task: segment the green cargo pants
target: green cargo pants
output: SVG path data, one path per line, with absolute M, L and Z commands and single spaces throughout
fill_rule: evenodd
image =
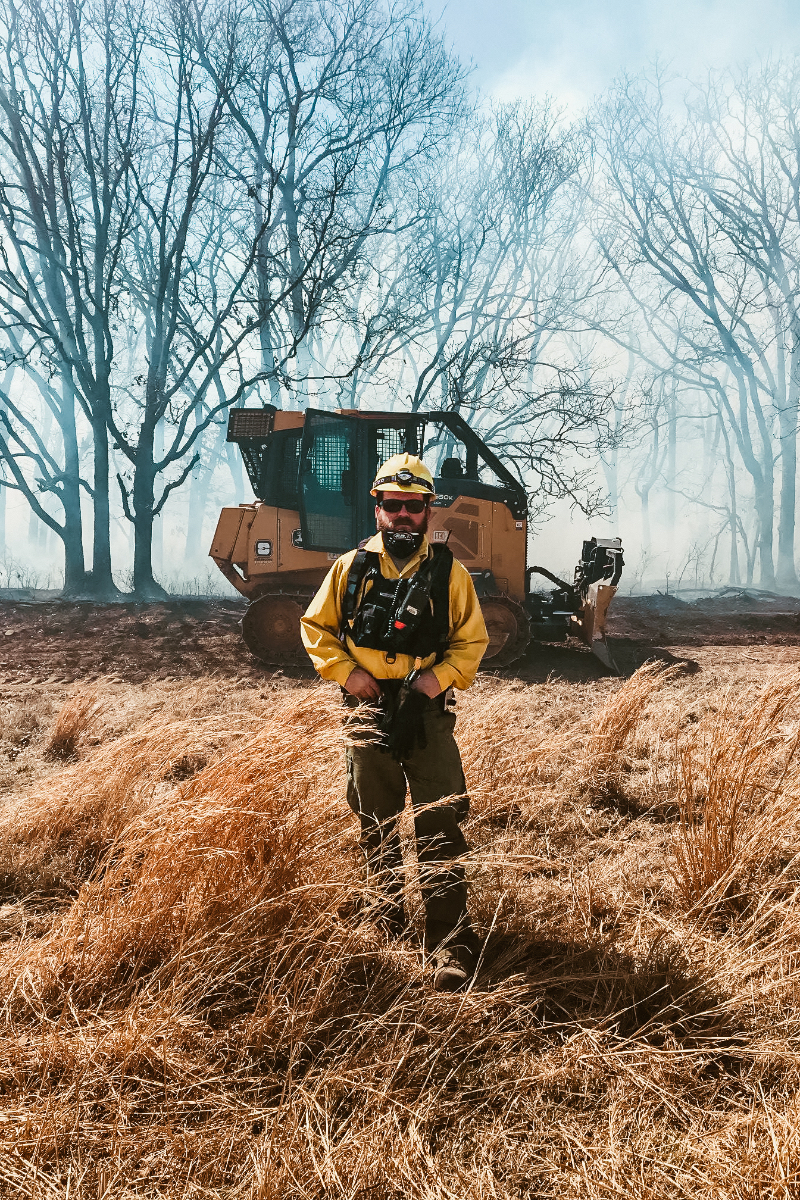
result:
M 368 884 L 382 899 L 383 914 L 392 928 L 404 921 L 403 892 L 404 871 L 397 821 L 404 808 L 407 784 L 413 803 L 421 888 L 426 911 L 425 946 L 431 952 L 444 942 L 473 948 L 475 940 L 467 914 L 467 887 L 463 865 L 451 862 L 470 850 L 459 825 L 470 809 L 459 751 L 454 736 L 455 714 L 445 709 L 444 696 L 427 701 L 424 713 L 426 747 L 416 746 L 410 755 L 398 763 L 388 752 L 371 743 L 375 729 L 364 708 L 348 723 L 349 743 L 346 750 L 348 803 L 361 822 L 361 846 L 365 857 Z M 457 797 L 449 803 L 436 803 L 446 796 Z

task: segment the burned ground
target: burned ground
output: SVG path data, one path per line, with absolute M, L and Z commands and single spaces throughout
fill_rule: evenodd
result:
M 0 678 L 8 682 L 49 679 L 55 682 L 85 681 L 101 676 L 115 675 L 133 684 L 171 676 L 196 677 L 213 673 L 256 675 L 260 670 L 240 643 L 239 624 L 245 605 L 233 602 L 175 601 L 159 604 L 117 604 L 99 605 L 91 603 L 0 601 Z
M 276 671 L 256 663 L 241 642 L 240 623 L 246 605 L 235 600 L 175 600 L 157 604 L 96 604 L 82 602 L 3 600 L 0 596 L 0 681 L 9 684 L 40 680 L 60 684 L 114 676 L 131 683 L 178 678 L 197 678 L 217 673 L 257 682 Z M 705 645 L 800 645 L 800 600 L 787 597 L 772 598 L 743 590 L 729 595 L 688 603 L 675 596 L 616 597 L 607 627 L 620 672 L 628 675 L 653 655 L 691 657 L 683 648 Z M 533 644 L 523 660 L 498 676 L 535 682 L 555 673 L 572 680 L 601 678 L 606 672 L 576 640 L 561 644 Z M 311 681 L 313 673 L 307 662 L 299 661 L 279 667 L 288 678 Z

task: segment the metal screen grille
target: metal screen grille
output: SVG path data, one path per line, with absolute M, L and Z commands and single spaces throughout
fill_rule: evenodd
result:
M 407 440 L 404 429 L 390 428 L 380 428 L 376 430 L 376 437 L 378 454 L 380 461 L 375 468 L 382 462 L 395 455 L 406 452 L 406 446 Z
M 390 458 L 397 454 L 408 453 L 412 455 L 419 455 L 423 438 L 424 421 L 412 419 L 402 426 L 379 426 L 370 431 L 373 435 L 372 478 L 376 477 L 380 466 Z
M 354 504 L 354 479 L 358 446 L 358 422 L 342 415 L 307 409 L 301 444 L 300 479 L 300 514 L 304 548 L 341 552 L 355 545 L 356 508 Z
M 349 468 L 349 439 L 347 435 L 340 436 L 336 434 L 327 433 L 318 435 L 314 443 L 312 453 L 312 471 L 318 486 L 328 491 L 342 493 L 343 473 Z
M 232 409 L 229 414 L 227 441 L 237 442 L 244 439 L 264 438 L 268 437 L 272 429 L 274 418 L 274 409 Z

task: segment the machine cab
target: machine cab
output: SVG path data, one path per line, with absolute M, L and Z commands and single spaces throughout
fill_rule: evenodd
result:
M 268 406 L 259 410 L 232 409 L 229 418 L 228 439 L 239 445 L 255 496 L 261 502 L 248 541 L 249 577 L 259 573 L 320 571 L 331 558 L 352 548 L 375 531 L 374 502 L 369 490 L 381 463 L 397 453 L 420 455 L 434 474 L 436 492 L 427 534 L 432 542 L 446 542 L 474 577 L 477 587 L 524 598 L 527 500 L 524 488 L 460 415 L 453 412 L 402 413 L 307 409 L 303 412 L 284 412 Z M 236 587 L 246 589 L 223 563 L 230 554 L 211 552 Z M 262 560 L 252 547 L 271 547 L 274 541 L 278 553 Z M 287 549 L 287 528 L 291 526 L 291 546 Z M 248 579 L 246 594 L 254 594 Z
M 433 471 L 436 489 L 435 510 L 451 508 L 463 497 L 506 506 L 515 520 L 524 520 L 527 506 L 523 487 L 456 413 L 395 414 L 306 411 L 299 452 L 299 506 L 304 548 L 346 551 L 374 531 L 374 502 L 369 489 L 381 463 L 397 453 L 419 455 Z

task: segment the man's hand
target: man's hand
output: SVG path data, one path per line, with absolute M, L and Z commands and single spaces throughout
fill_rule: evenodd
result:
M 416 690 L 421 692 L 430 698 L 434 698 L 440 694 L 442 690 L 435 673 L 429 669 L 422 672 L 411 685 L 412 690 Z
M 345 690 L 360 700 L 376 700 L 380 698 L 381 690 L 377 680 L 367 671 L 359 667 L 355 667 L 344 684 Z

